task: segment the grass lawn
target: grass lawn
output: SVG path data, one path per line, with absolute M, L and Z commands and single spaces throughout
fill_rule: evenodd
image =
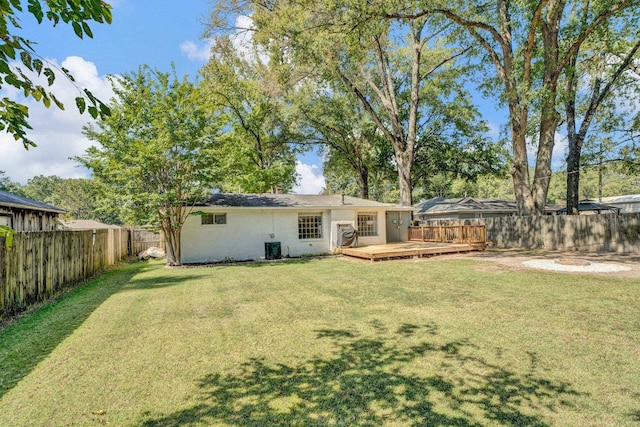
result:
M 0 330 L 0 426 L 187 426 L 210 425 L 253 426 L 528 426 L 628 426 L 640 424 L 640 281 L 602 276 L 574 275 L 497 267 L 487 270 L 475 259 L 432 259 L 428 260 L 372 263 L 332 259 L 167 270 L 157 262 L 128 264 L 107 273 L 53 303 Z

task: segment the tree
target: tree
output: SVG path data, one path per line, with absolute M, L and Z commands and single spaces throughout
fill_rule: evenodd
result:
M 629 97 L 636 98 L 640 90 L 640 85 L 636 78 L 625 73 L 634 65 L 640 46 L 640 41 L 637 37 L 637 21 L 624 20 L 620 22 L 601 26 L 597 36 L 582 44 L 582 49 L 575 50 L 572 54 L 569 65 L 566 69 L 565 108 L 568 146 L 567 165 L 567 186 L 566 201 L 568 214 L 578 214 L 581 153 L 588 133 L 594 122 L 598 121 L 598 113 L 605 109 L 604 125 L 600 126 L 600 130 L 611 130 L 611 124 L 620 120 L 614 116 L 620 114 L 614 100 Z M 585 26 L 590 9 L 584 6 L 577 26 Z
M 557 0 L 544 0 L 537 2 L 528 2 L 497 0 L 493 4 L 481 1 L 435 2 L 417 12 L 411 8 L 399 9 L 394 13 L 386 14 L 389 19 L 404 17 L 414 18 L 434 15 L 443 16 L 464 29 L 482 51 L 494 71 L 485 82 L 485 87 L 495 91 L 494 81 L 501 84 L 500 100 L 508 106 L 513 163 L 511 172 L 519 214 L 543 214 L 551 175 L 551 158 L 557 130 L 562 118 L 558 110 L 561 78 L 587 39 L 597 37 L 599 29 L 616 19 L 638 22 L 632 16 L 638 12 L 637 0 L 624 0 L 588 2 Z M 527 145 L 529 141 L 537 145 L 533 180 L 530 179 Z M 583 7 L 588 7 L 582 25 L 578 26 L 572 16 Z
M 425 196 L 436 191 L 438 181 L 452 184 L 457 180 L 461 179 L 470 183 L 476 181 L 479 177 L 489 175 L 501 175 L 504 171 L 507 158 L 503 141 L 493 142 L 485 136 L 488 130 L 485 122 L 479 118 L 479 113 L 466 95 L 462 93 L 452 102 L 443 102 L 437 99 L 431 101 L 431 115 L 428 127 L 421 129 L 414 160 L 415 163 L 412 186 Z
M 164 234 L 167 244 L 169 265 L 181 264 L 181 228 L 193 207 L 212 187 L 217 178 L 217 163 L 215 145 L 216 128 L 213 113 L 203 105 L 195 86 L 186 79 L 178 80 L 175 74 L 163 73 L 142 65 L 137 73 L 130 74 L 112 83 L 116 96 L 111 105 L 112 115 L 97 122 L 98 129 L 87 127 L 85 133 L 91 140 L 99 144 L 88 149 L 85 156 L 77 160 L 93 171 L 94 176 L 109 190 L 109 196 L 122 208 L 123 218 L 132 225 L 147 224 L 157 224 Z
M 316 146 L 324 159 L 323 168 L 327 186 L 326 191 L 333 193 L 341 193 L 368 199 L 370 195 L 370 172 L 381 158 L 380 153 L 383 137 L 362 107 L 357 98 L 351 92 L 329 91 L 312 82 L 297 89 L 293 102 L 297 124 L 300 129 L 302 144 Z
M 453 66 L 456 59 L 465 49 L 449 49 L 442 46 L 441 33 L 444 27 L 426 17 L 404 17 L 389 21 L 368 18 L 378 13 L 384 5 L 361 1 L 353 2 L 327 0 L 323 1 L 284 1 L 255 2 L 256 8 L 253 12 L 256 30 L 255 38 L 271 54 L 270 59 L 279 70 L 281 78 L 294 88 L 302 80 L 311 78 L 326 85 L 328 91 L 349 91 L 357 98 L 372 121 L 393 149 L 401 203 L 410 205 L 412 197 L 412 170 L 420 131 L 427 126 L 432 112 L 425 100 L 427 96 L 453 100 L 464 87 L 456 82 L 461 70 Z
M 17 195 L 24 195 L 20 184 L 13 181 L 8 177 L 6 176 L 4 171 L 0 171 L 0 191 L 5 191 Z
M 221 36 L 216 38 L 209 61 L 201 71 L 203 79 L 199 86 L 202 98 L 215 111 L 220 112 L 219 120 L 226 129 L 220 140 L 220 165 L 224 172 L 225 180 L 219 183 L 224 190 L 258 193 L 275 192 L 277 187 L 286 192 L 291 190 L 296 181 L 295 166 L 295 152 L 292 147 L 298 140 L 291 130 L 290 119 L 284 100 L 284 96 L 275 80 L 271 78 L 269 67 L 261 61 L 259 53 L 253 44 L 247 43 L 240 47 L 234 44 L 230 37 Z
M 20 90 L 25 97 L 40 102 L 48 108 L 53 104 L 63 110 L 65 106 L 46 87 L 33 81 L 29 75 L 44 76 L 47 81 L 47 86 L 52 86 L 58 73 L 74 82 L 73 76 L 65 69 L 53 67 L 40 57 L 34 49 L 36 43 L 20 35 L 20 18 L 24 13 L 24 0 L 0 1 L 0 88 L 8 85 Z M 40 1 L 28 0 L 27 11 L 41 24 L 45 17 L 56 26 L 61 22 L 71 24 L 76 35 L 81 38 L 94 36 L 88 22 L 111 23 L 112 18 L 110 5 L 101 0 L 50 0 Z M 22 142 L 26 149 L 37 144 L 26 136 L 27 130 L 32 128 L 28 122 L 29 113 L 27 106 L 6 97 L 0 100 L 0 128 Z M 109 114 L 109 108 L 88 90 L 83 88 L 81 96 L 76 97 L 76 106 L 81 113 L 87 111 L 93 118 L 102 117 Z M 24 70 L 19 66 L 13 65 L 16 60 L 29 71 Z
M 123 224 L 118 215 L 117 208 L 105 197 L 103 187 L 97 180 L 81 178 L 63 178 L 56 176 L 44 176 L 40 175 L 29 179 L 23 190 L 26 196 L 33 199 L 67 210 L 66 217 L 72 219 L 89 219 L 112 224 Z

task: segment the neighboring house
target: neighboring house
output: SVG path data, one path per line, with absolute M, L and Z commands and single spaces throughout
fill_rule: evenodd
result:
M 473 198 L 471 197 L 446 199 L 441 197 L 436 197 L 415 205 L 414 220 L 421 222 L 433 220 L 442 220 L 473 219 L 512 216 L 517 216 L 518 214 L 516 203 L 497 199 L 487 198 Z M 555 215 L 562 206 L 548 204 L 545 208 L 545 215 Z
M 204 205 L 196 207 L 183 226 L 181 237 L 182 263 L 202 263 L 219 261 L 227 259 L 242 260 L 268 259 L 330 253 L 339 247 L 341 230 L 351 227 L 358 231 L 358 242 L 359 246 L 406 241 L 413 208 L 340 195 L 253 194 L 212 194 Z
M 58 225 L 58 217 L 67 211 L 56 207 L 24 197 L 3 191 L 0 191 L 0 225 L 5 225 L 10 227 L 16 231 L 51 231 L 57 229 Z
M 87 230 L 110 229 L 120 229 L 121 227 L 114 225 L 106 224 L 93 220 L 61 220 L 59 225 L 59 229 L 66 230 Z
M 598 203 L 592 200 L 579 200 L 578 206 L 578 210 L 581 215 L 602 214 L 616 214 L 620 213 L 620 208 L 609 204 Z M 567 215 L 567 207 L 563 207 L 555 212 L 560 215 Z
M 415 205 L 414 219 L 421 221 L 444 219 L 460 219 L 483 218 L 510 216 L 517 216 L 517 208 L 515 202 L 509 202 L 496 199 L 464 197 L 466 198 L 453 198 L 447 199 L 440 197 L 436 197 Z
M 619 208 L 620 208 L 620 213 L 629 213 L 640 212 L 640 194 L 636 194 L 634 195 L 628 195 L 608 197 L 602 197 L 601 203 Z

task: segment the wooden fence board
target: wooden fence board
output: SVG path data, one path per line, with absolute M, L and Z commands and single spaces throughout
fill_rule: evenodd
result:
M 0 238 L 0 319 L 25 309 L 30 305 L 50 298 L 66 288 L 85 281 L 108 266 L 126 259 L 129 254 L 129 229 L 116 230 L 29 232 L 19 232 L 14 235 L 12 251 L 6 250 L 5 238 Z
M 588 252 L 616 252 L 625 253 L 640 252 L 640 213 L 627 213 L 617 215 L 611 214 L 567 216 L 509 217 L 482 218 L 458 220 L 442 220 L 424 221 L 424 225 L 436 226 L 441 225 L 486 225 L 486 241 L 491 243 L 498 248 L 541 249 L 552 250 L 578 250 Z

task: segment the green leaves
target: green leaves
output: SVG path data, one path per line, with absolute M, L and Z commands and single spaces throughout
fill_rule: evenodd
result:
M 13 237 L 16 232 L 10 227 L 8 226 L 0 225 L 0 237 L 4 237 L 5 239 L 5 243 L 7 250 L 11 250 L 13 245 Z
M 64 111 L 64 106 L 53 93 L 36 84 L 18 67 L 13 68 L 8 64 L 18 58 L 25 67 L 39 76 L 44 75 L 48 86 L 53 86 L 57 72 L 55 65 L 47 66 L 32 47 L 33 42 L 20 36 L 9 34 L 9 23 L 16 28 L 20 28 L 20 15 L 23 11 L 21 0 L 12 0 L 8 2 L 0 2 L 0 65 L 0 87 L 5 84 L 12 86 L 22 91 L 25 97 L 30 97 L 48 108 L 53 104 Z M 35 17 L 38 23 L 42 23 L 45 16 L 55 25 L 61 22 L 70 23 L 75 34 L 81 38 L 85 36 L 94 37 L 89 22 L 112 23 L 111 6 L 101 0 L 47 0 L 43 2 L 39 0 L 27 0 L 27 12 Z M 28 109 L 18 103 L 5 99 L 0 104 L 0 129 L 14 136 L 16 140 L 22 141 L 25 149 L 36 144 L 26 137 L 26 131 L 31 128 L 28 123 Z M 76 105 L 81 113 L 88 112 L 94 119 L 109 115 L 109 107 L 96 98 L 89 91 L 83 90 L 83 97 L 76 98 Z M 62 67 L 61 73 L 73 83 L 73 76 Z
M 156 224 L 162 227 L 166 236 L 175 236 L 189 212 L 189 206 L 201 197 L 204 192 L 212 188 L 218 177 L 214 135 L 218 132 L 215 118 L 203 104 L 193 84 L 186 79 L 178 80 L 175 75 L 159 72 L 144 66 L 136 73 L 128 75 L 112 84 L 116 97 L 112 106 L 113 113 L 107 116 L 108 109 L 87 91 L 75 102 L 78 107 L 98 117 L 97 128 L 85 128 L 85 135 L 96 144 L 77 160 L 92 170 L 94 177 L 103 183 L 113 205 L 120 207 L 122 217 L 130 224 Z M 168 238 L 171 259 L 179 262 L 179 240 Z

